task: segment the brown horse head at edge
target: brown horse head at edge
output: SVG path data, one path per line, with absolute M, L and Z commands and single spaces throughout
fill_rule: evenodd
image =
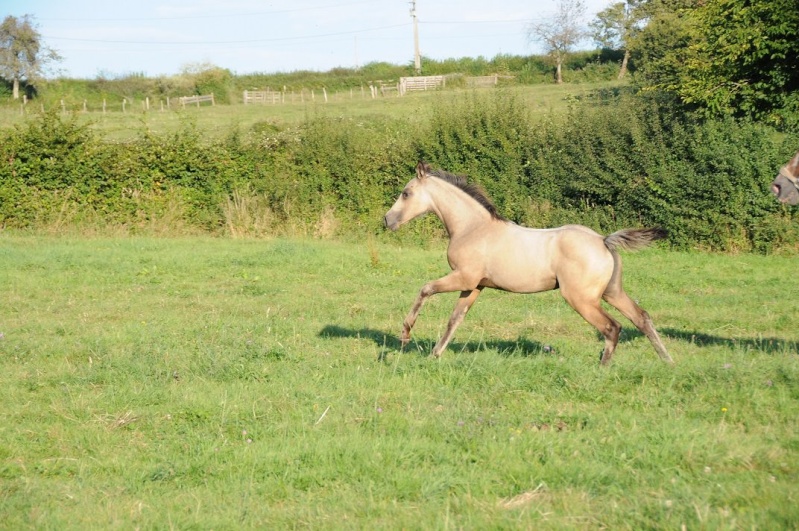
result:
M 780 202 L 791 205 L 795 205 L 799 204 L 799 152 L 797 152 L 789 162 L 781 168 L 778 174 L 772 183 L 771 190 Z

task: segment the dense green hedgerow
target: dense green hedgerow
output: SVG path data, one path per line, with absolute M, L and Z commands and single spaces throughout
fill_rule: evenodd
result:
M 773 174 L 792 152 L 796 138 L 778 137 L 768 128 L 741 120 L 697 121 L 671 114 L 654 102 L 635 96 L 614 95 L 573 102 L 564 113 L 532 118 L 522 101 L 501 89 L 489 94 L 468 93 L 437 108 L 427 123 L 379 117 L 364 119 L 316 116 L 288 129 L 257 127 L 248 132 L 231 132 L 225 139 L 208 141 L 188 122 L 178 132 L 162 135 L 143 130 L 134 142 L 106 143 L 79 121 L 50 112 L 4 133 L 0 147 L 0 224 L 7 227 L 36 228 L 119 226 L 132 230 L 193 231 L 239 234 L 277 233 L 358 234 L 379 230 L 382 216 L 421 158 L 449 171 L 465 174 L 485 187 L 504 215 L 515 222 L 540 227 L 579 222 L 606 233 L 624 226 L 661 225 L 669 230 L 672 247 L 765 252 L 795 248 L 799 240 L 796 213 L 774 201 L 767 188 Z M 407 232 L 423 235 L 440 230 L 435 219 L 413 224 Z

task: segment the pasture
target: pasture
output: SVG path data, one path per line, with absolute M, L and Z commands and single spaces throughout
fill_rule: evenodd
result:
M 799 354 L 796 328 L 799 300 L 783 279 L 794 278 L 796 257 L 681 253 L 656 248 L 624 254 L 626 290 L 650 312 L 676 364 L 669 367 L 658 358 L 648 341 L 626 321 L 611 367 L 599 367 L 600 338 L 555 292 L 524 296 L 486 290 L 439 361 L 425 357 L 444 328 L 457 294 L 435 296 L 425 305 L 407 349 L 400 353 L 398 336 L 403 318 L 422 283 L 448 271 L 441 242 L 405 247 L 387 236 L 349 243 L 287 239 L 57 237 L 4 232 L 0 238 L 0 514 L 7 529 L 253 528 L 374 529 L 425 528 L 778 529 L 799 526 Z
M 150 110 L 144 111 L 140 102 L 130 105 L 125 113 L 115 107 L 104 114 L 100 109 L 82 110 L 82 105 L 69 109 L 101 136 L 112 141 L 126 141 L 134 138 L 144 130 L 159 134 L 174 132 L 189 120 L 209 138 L 217 138 L 233 131 L 247 131 L 267 127 L 284 128 L 297 125 L 311 117 L 322 115 L 326 116 L 369 119 L 376 116 L 423 121 L 431 117 L 433 106 L 444 105 L 467 92 L 508 92 L 521 99 L 532 112 L 542 115 L 552 110 L 565 108 L 569 101 L 585 97 L 599 89 L 612 89 L 621 86 L 619 81 L 559 85 L 539 85 L 482 89 L 457 89 L 410 93 L 401 98 L 394 94 L 373 99 L 356 92 L 331 93 L 326 103 L 318 91 L 313 100 L 307 97 L 302 101 L 296 97 L 280 104 L 241 104 L 178 108 L 161 111 L 158 102 L 153 102 Z M 23 114 L 20 105 L 12 104 L 0 106 L 0 128 L 22 123 L 40 111 L 35 103 L 30 103 Z

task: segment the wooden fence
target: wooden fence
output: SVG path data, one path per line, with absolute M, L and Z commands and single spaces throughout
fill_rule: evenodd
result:
M 496 86 L 501 79 L 507 80 L 514 79 L 514 76 L 503 76 L 496 74 L 488 76 L 470 76 L 465 78 L 466 84 L 471 87 L 485 87 Z
M 411 91 L 424 91 L 432 89 L 442 88 L 446 86 L 446 80 L 444 76 L 440 75 L 436 76 L 426 76 L 404 77 L 400 78 L 399 89 L 399 94 L 403 95 Z
M 179 102 L 181 106 L 185 108 L 186 105 L 195 104 L 198 108 L 202 102 L 210 102 L 213 107 L 215 104 L 214 97 L 213 93 L 208 95 L 199 95 L 191 96 L 179 97 Z
M 267 89 L 263 91 L 249 91 L 247 90 L 243 91 L 243 104 L 263 104 L 268 103 L 272 104 L 281 103 L 283 100 L 283 93 Z
M 281 91 L 268 89 L 257 91 L 243 90 L 243 104 L 281 104 L 313 102 L 317 101 L 317 90 L 324 102 L 351 100 L 359 97 L 363 99 L 393 96 L 402 96 L 408 92 L 432 90 L 446 87 L 446 76 L 416 76 L 400 78 L 399 82 L 392 80 L 377 80 L 368 82 L 368 86 L 363 85 L 334 93 L 329 93 L 325 87 L 318 89 L 303 88 L 289 91 L 285 88 Z M 154 99 L 151 107 L 151 97 L 144 97 L 141 101 L 124 98 L 119 103 L 113 102 L 108 103 L 103 99 L 100 107 L 96 103 L 91 110 L 87 100 L 78 103 L 61 100 L 60 105 L 62 113 L 81 111 L 85 113 L 101 111 L 103 114 L 118 109 L 124 113 L 139 108 L 146 112 L 159 107 L 161 112 L 179 107 L 184 108 L 189 105 L 200 107 L 201 103 L 209 102 L 215 107 L 215 97 L 213 93 L 206 95 L 199 95 L 160 99 Z M 500 80 L 512 80 L 513 76 L 495 75 L 490 76 L 464 77 L 466 85 L 472 87 L 488 87 L 497 85 Z M 29 100 L 24 95 L 19 114 L 25 115 L 28 111 Z M 44 106 L 40 103 L 38 106 L 44 111 Z M 458 82 L 453 86 L 461 86 Z

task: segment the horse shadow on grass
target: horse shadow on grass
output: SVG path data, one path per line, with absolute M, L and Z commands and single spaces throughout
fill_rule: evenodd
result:
M 767 354 L 782 354 L 786 353 L 799 354 L 799 342 L 770 337 L 748 338 L 731 338 L 708 334 L 702 332 L 681 330 L 666 328 L 660 332 L 667 337 L 677 339 L 701 346 L 720 346 L 732 349 L 741 349 L 747 351 L 755 351 Z
M 505 340 L 471 341 L 462 342 L 452 341 L 447 349 L 456 352 L 473 353 L 484 350 L 495 350 L 504 356 L 529 357 L 554 354 L 554 349 L 549 345 L 523 338 L 513 341 Z M 389 353 L 403 350 L 402 345 L 397 334 L 369 328 L 354 329 L 342 327 L 337 325 L 325 325 L 318 335 L 324 338 L 354 338 L 372 340 L 380 349 L 379 360 L 384 361 Z M 435 344 L 435 340 L 422 339 L 417 340 L 412 339 L 410 344 L 406 346 L 404 350 L 410 353 L 416 353 L 422 357 L 428 356 Z
M 732 349 L 740 349 L 768 354 L 780 354 L 789 353 L 799 355 L 799 342 L 775 338 L 731 338 L 693 331 L 664 328 L 659 331 L 666 338 L 691 343 L 700 347 L 709 346 L 720 346 Z M 483 350 L 496 350 L 500 355 L 525 357 L 546 356 L 557 353 L 550 345 L 520 337 L 516 341 L 504 340 L 470 341 L 463 342 L 453 341 L 447 349 L 456 352 L 474 353 Z M 384 360 L 389 353 L 403 350 L 397 334 L 369 328 L 354 329 L 333 325 L 327 325 L 317 334 L 324 338 L 355 338 L 371 340 L 380 349 L 379 360 Z M 428 356 L 434 345 L 434 340 L 421 339 L 417 340 L 412 339 L 411 344 L 405 347 L 406 351 L 423 357 Z M 645 336 L 637 330 L 624 327 L 619 343 L 627 343 Z
M 719 346 L 731 349 L 741 349 L 745 351 L 754 351 L 769 354 L 778 354 L 786 353 L 799 354 L 799 342 L 770 337 L 754 338 L 732 338 L 714 335 L 696 331 L 682 330 L 670 328 L 663 328 L 658 330 L 662 337 L 694 344 L 700 347 L 711 346 Z M 641 332 L 635 329 L 623 328 L 619 343 L 630 342 L 638 338 L 645 337 Z

